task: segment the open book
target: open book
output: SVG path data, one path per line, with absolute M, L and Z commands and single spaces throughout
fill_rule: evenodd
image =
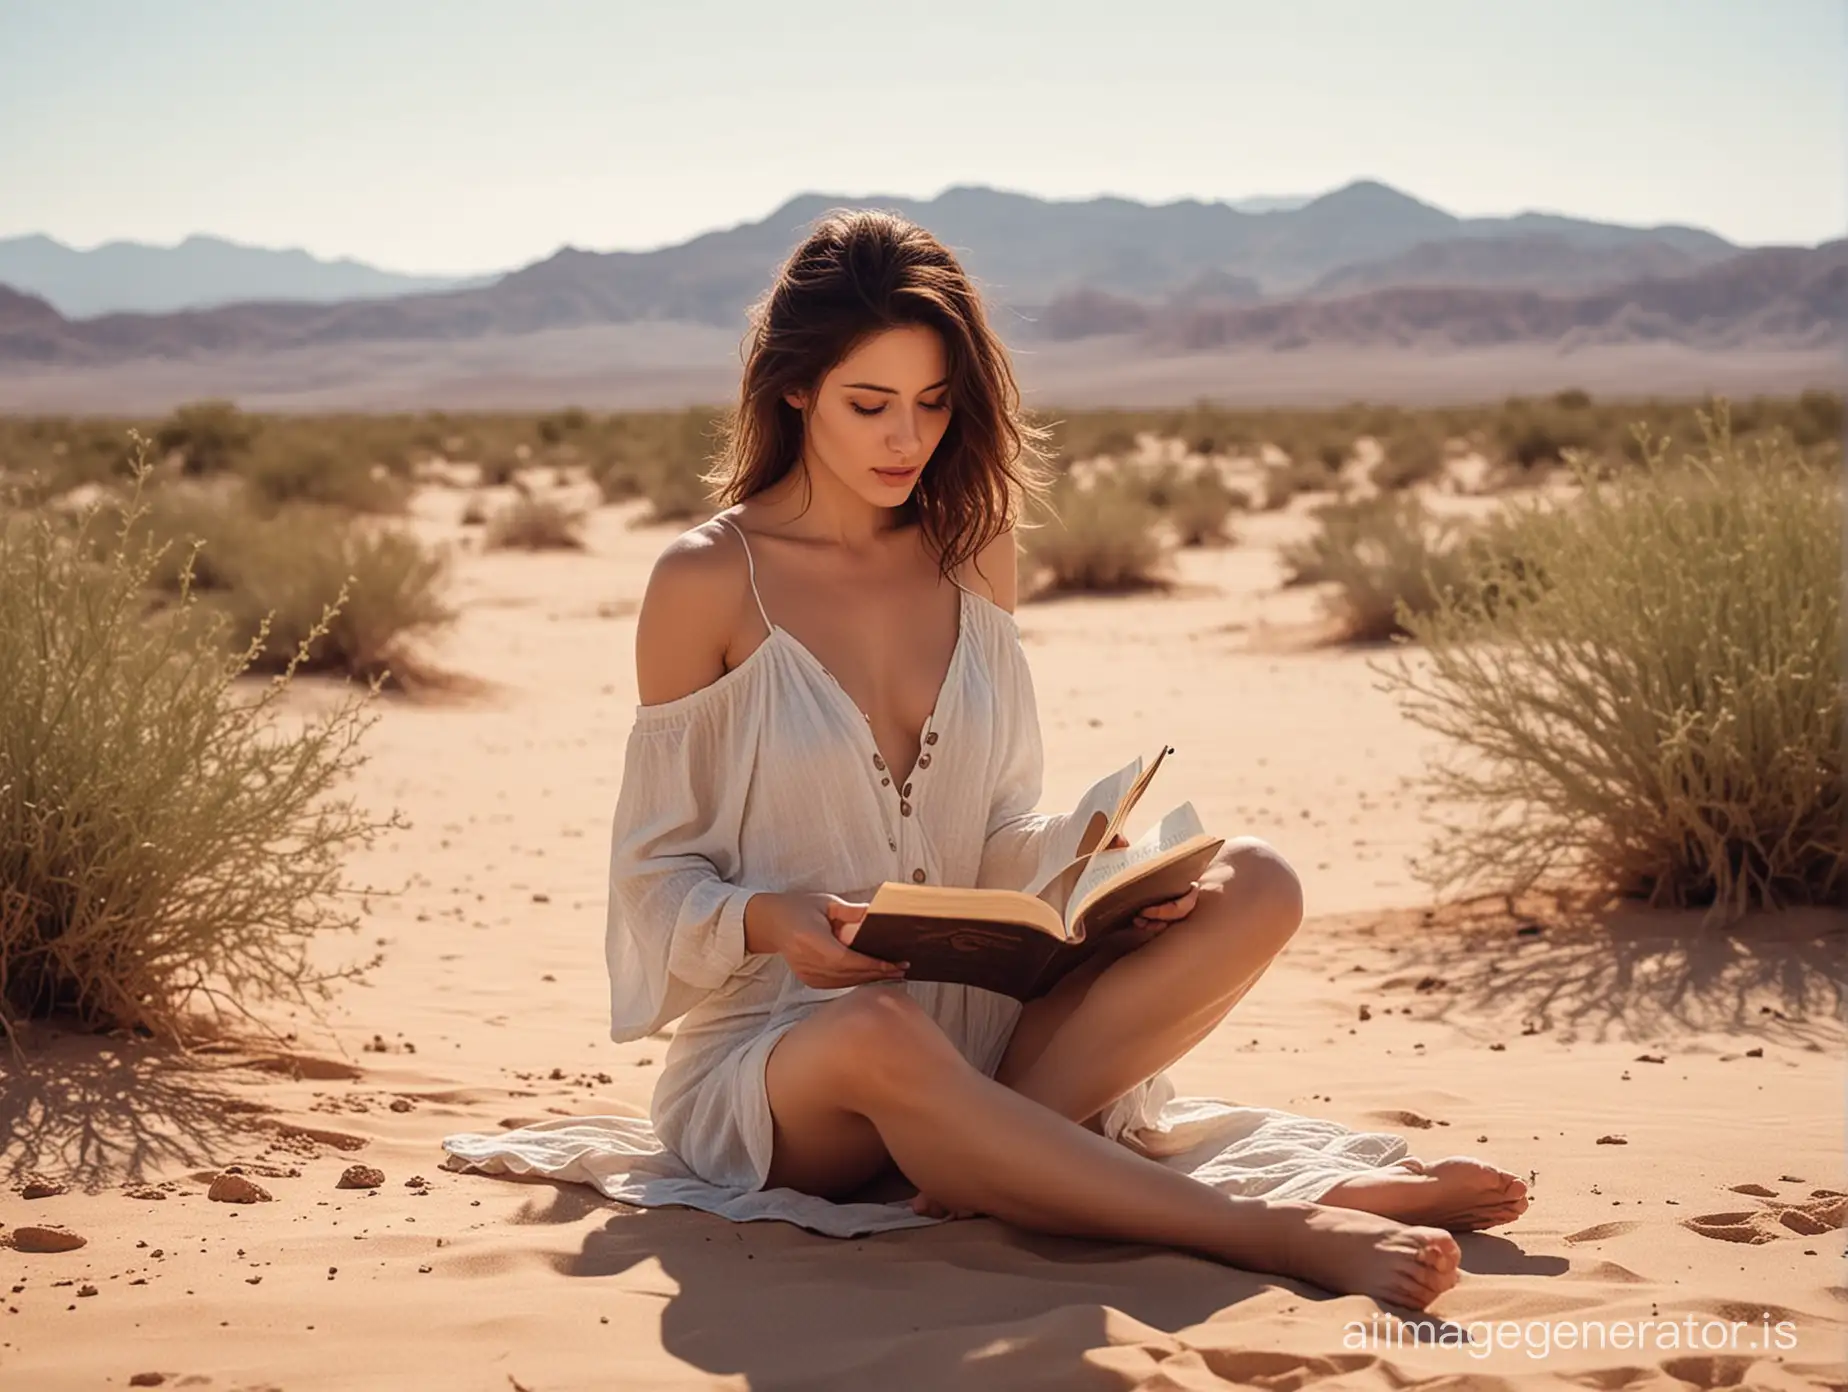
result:
M 1091 813 L 1073 858 L 1035 894 L 1013 890 L 968 888 L 887 882 L 878 888 L 848 944 L 856 951 L 885 960 L 909 962 L 907 979 L 965 983 L 1027 1000 L 1043 995 L 1113 932 L 1130 925 L 1141 908 L 1184 895 L 1224 843 L 1205 832 L 1191 803 L 1178 804 L 1136 841 L 1122 848 L 1109 847 L 1171 748 L 1164 746 L 1145 770 L 1140 757 L 1087 792 L 1076 815 L 1105 795 L 1116 793 L 1108 815 L 1100 807 Z

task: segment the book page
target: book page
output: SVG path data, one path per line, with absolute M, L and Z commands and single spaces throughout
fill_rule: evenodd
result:
M 1128 848 L 1097 851 L 1072 890 L 1064 917 L 1068 932 L 1087 906 L 1087 901 L 1116 881 L 1132 876 L 1137 867 L 1154 860 L 1191 839 L 1206 834 L 1192 802 L 1185 802 L 1172 809 Z

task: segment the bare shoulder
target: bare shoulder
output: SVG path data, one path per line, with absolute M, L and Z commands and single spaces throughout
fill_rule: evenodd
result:
M 958 579 L 960 583 L 989 599 L 999 607 L 1012 613 L 1018 601 L 1018 545 L 1015 530 L 1010 527 L 981 550 L 962 567 Z
M 749 593 L 748 565 L 741 541 L 733 529 L 713 518 L 680 534 L 658 556 L 651 571 L 638 615 L 635 640 L 638 696 L 643 705 L 654 705 L 681 698 L 711 684 L 724 674 L 726 652 L 742 604 Z

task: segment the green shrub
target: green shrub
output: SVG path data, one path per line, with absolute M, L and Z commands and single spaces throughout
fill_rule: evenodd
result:
M 1510 513 L 1525 567 L 1498 566 L 1488 549 L 1474 555 L 1472 583 L 1409 625 L 1429 660 L 1388 674 L 1414 721 L 1448 737 L 1457 754 L 1434 772 L 1435 791 L 1473 813 L 1446 831 L 1419 872 L 1440 889 L 1476 884 L 1517 893 L 1544 881 L 1571 882 L 1669 907 L 1706 906 L 1708 922 L 1730 922 L 1753 908 L 1842 901 L 1845 882 L 1842 639 L 1843 497 L 1840 471 L 1807 460 L 1791 443 L 1735 443 L 1724 412 L 1700 420 L 1706 443 L 1673 465 L 1661 447 L 1607 481 L 1580 467 L 1581 497 L 1558 517 L 1534 507 Z M 1520 602 L 1485 606 L 1491 588 Z
M 497 514 L 488 526 L 485 543 L 489 548 L 535 550 L 570 549 L 581 550 L 586 546 L 581 533 L 585 518 L 583 513 L 566 507 L 555 500 L 523 495 Z
M 1102 472 L 1088 488 L 1062 479 L 1048 496 L 1051 515 L 1022 531 L 1022 559 L 1029 583 L 1023 588 L 1038 593 L 1082 591 L 1107 592 L 1157 587 L 1167 583 L 1158 572 L 1166 556 L 1160 535 L 1161 514 L 1135 486 L 1112 472 Z
M 317 967 L 309 949 L 331 929 L 358 927 L 356 917 L 337 906 L 343 856 L 400 820 L 372 821 L 350 801 L 330 796 L 362 760 L 357 748 L 371 691 L 279 731 L 274 716 L 292 674 L 289 669 L 251 698 L 233 686 L 248 667 L 249 651 L 228 657 L 212 616 L 187 593 L 163 612 L 148 612 L 146 594 L 156 552 L 130 528 L 99 562 L 82 528 L 74 537 L 45 518 L 0 527 L 0 695 L 0 1027 L 15 1036 L 17 1022 L 64 1009 L 91 1028 L 139 1028 L 168 1039 L 191 1033 L 193 1001 L 244 1012 L 258 999 L 281 997 L 309 1005 L 365 966 Z

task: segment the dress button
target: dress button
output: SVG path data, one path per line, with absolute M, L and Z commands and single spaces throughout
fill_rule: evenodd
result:
M 938 732 L 932 731 L 925 736 L 925 743 L 928 745 L 933 745 L 938 742 Z
M 888 836 L 888 848 L 892 850 L 896 850 L 896 843 L 894 839 Z
M 901 815 L 906 817 L 910 817 L 912 811 L 911 804 L 907 801 L 901 801 L 900 807 Z
M 883 771 L 886 767 L 884 760 L 879 754 L 874 753 L 872 761 L 876 769 Z
M 912 879 L 914 883 L 923 883 L 926 878 L 926 872 L 921 868 L 915 868 L 912 873 Z
M 901 790 L 902 796 L 909 797 L 912 787 L 911 783 L 907 781 Z
M 881 779 L 881 786 L 889 786 L 891 781 L 889 777 L 885 777 Z
M 918 763 L 919 768 L 928 768 L 931 762 L 931 755 L 927 752 L 920 756 Z

